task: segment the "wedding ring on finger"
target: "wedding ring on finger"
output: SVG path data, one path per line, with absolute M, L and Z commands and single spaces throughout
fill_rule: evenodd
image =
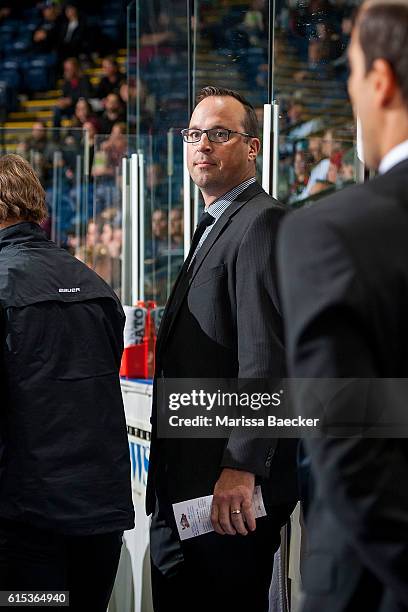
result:
M 233 515 L 237 515 L 241 514 L 241 510 L 239 509 L 233 509 L 235 510 L 231 510 L 231 514 Z

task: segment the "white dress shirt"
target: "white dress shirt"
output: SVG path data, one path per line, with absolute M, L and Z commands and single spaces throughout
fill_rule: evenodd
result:
M 408 159 L 408 140 L 406 140 L 391 149 L 383 158 L 379 166 L 379 173 L 383 174 L 389 171 L 393 167 L 399 163 L 403 161 Z

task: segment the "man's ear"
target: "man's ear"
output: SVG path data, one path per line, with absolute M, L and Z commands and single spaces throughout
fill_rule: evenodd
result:
M 257 138 L 251 138 L 249 142 L 248 160 L 255 161 L 260 150 L 261 146 L 260 140 Z
M 373 63 L 370 76 L 374 87 L 374 94 L 379 106 L 383 108 L 388 106 L 393 103 L 398 92 L 398 84 L 395 75 L 389 62 L 383 59 L 376 59 Z

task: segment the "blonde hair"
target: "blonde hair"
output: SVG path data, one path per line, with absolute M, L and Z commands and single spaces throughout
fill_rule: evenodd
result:
M 6 220 L 27 221 L 40 223 L 47 218 L 46 194 L 38 178 L 31 165 L 19 155 L 9 154 L 4 156 L 0 157 L 0 224 Z

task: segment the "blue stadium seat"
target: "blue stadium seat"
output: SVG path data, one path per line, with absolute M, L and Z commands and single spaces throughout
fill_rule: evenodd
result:
M 0 42 L 1 50 L 3 51 L 4 46 L 12 42 L 14 34 L 11 31 L 2 29 L 0 27 Z
M 30 92 L 41 91 L 47 91 L 50 87 L 50 82 L 46 68 L 35 68 L 30 70 L 29 78 L 25 80 L 25 85 L 26 89 Z
M 7 58 L 20 56 L 24 56 L 29 50 L 31 46 L 31 41 L 26 39 L 22 39 L 20 40 L 15 40 L 4 45 L 4 54 Z
M 4 70 L 0 69 L 0 80 L 6 82 L 9 87 L 13 89 L 17 89 L 20 87 L 21 83 L 21 78 L 19 72 L 9 71 Z
M 39 23 L 40 19 L 40 14 L 38 8 L 34 7 L 35 8 L 31 8 L 24 10 L 23 17 L 24 21 L 27 22 L 34 22 Z
M 54 68 L 56 64 L 56 57 L 53 53 L 48 55 L 34 56 L 25 61 L 23 65 L 24 83 L 25 88 L 28 92 L 41 91 L 46 91 L 54 86 L 55 75 Z
M 106 36 L 114 41 L 117 41 L 119 34 L 119 28 L 116 19 L 105 19 L 101 20 L 99 26 L 102 33 Z
M 8 20 L 0 26 L 0 33 L 7 33 L 13 36 L 17 33 L 19 29 L 20 23 L 21 22 L 17 21 Z

